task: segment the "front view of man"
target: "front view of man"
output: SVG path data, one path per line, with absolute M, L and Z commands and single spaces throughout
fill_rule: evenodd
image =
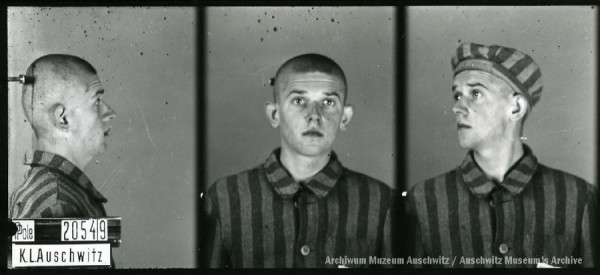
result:
M 104 91 L 95 69 L 86 61 L 76 56 L 57 54 L 42 56 L 34 61 L 27 70 L 27 76 L 33 79 L 33 83 L 23 85 L 22 103 L 25 114 L 32 126 L 38 141 L 37 148 L 32 158 L 27 161 L 31 168 L 27 173 L 25 183 L 13 193 L 10 214 L 11 218 L 54 218 L 77 217 L 101 217 L 106 216 L 103 204 L 107 201 L 95 188 L 83 170 L 92 159 L 106 150 L 106 140 L 110 127 L 108 123 L 115 117 L 115 113 L 102 99 Z
M 274 83 L 274 102 L 267 102 L 266 113 L 269 123 L 280 130 L 281 147 L 273 151 L 264 163 L 253 169 L 220 179 L 209 188 L 206 204 L 211 230 L 206 251 L 206 265 L 212 267 L 270 268 L 275 267 L 326 267 L 351 266 L 355 263 L 343 264 L 334 260 L 340 256 L 354 259 L 389 256 L 391 250 L 389 246 L 391 191 L 386 185 L 374 179 L 343 167 L 332 149 L 338 130 L 344 130 L 352 118 L 353 107 L 345 104 L 347 96 L 347 87 L 345 75 L 339 65 L 329 58 L 318 54 L 304 54 L 286 61 L 277 71 Z M 367 263 L 355 262 L 361 267 Z
M 556 266 L 593 266 L 598 257 L 596 249 L 597 241 L 596 192 L 592 185 L 575 176 L 540 164 L 529 146 L 523 143 L 522 128 L 529 111 L 540 99 L 542 88 L 541 72 L 538 66 L 531 57 L 515 49 L 495 45 L 487 46 L 471 43 L 466 43 L 459 46 L 452 60 L 454 75 L 452 90 L 455 101 L 454 110 L 460 146 L 469 150 L 462 164 L 452 171 L 415 185 L 409 194 L 409 215 L 415 243 L 410 254 L 417 257 L 446 257 L 449 261 L 440 265 L 444 267 L 536 267 L 538 263 Z

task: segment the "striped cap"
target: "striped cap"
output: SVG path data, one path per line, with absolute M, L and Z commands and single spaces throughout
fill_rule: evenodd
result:
M 533 59 L 526 54 L 515 49 L 496 45 L 488 46 L 472 43 L 463 43 L 456 49 L 456 55 L 452 57 L 451 64 L 455 75 L 466 70 L 478 70 L 490 73 L 502 79 L 510 85 L 514 90 L 523 94 L 527 99 L 532 107 L 540 100 L 542 89 L 543 88 L 540 69 Z

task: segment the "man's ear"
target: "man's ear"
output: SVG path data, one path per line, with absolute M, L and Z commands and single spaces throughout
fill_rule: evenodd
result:
M 278 104 L 273 102 L 268 101 L 266 104 L 265 109 L 265 113 L 269 122 L 273 128 L 277 128 L 279 125 L 279 115 Z
M 345 131 L 347 128 L 347 126 L 353 117 L 354 109 L 352 105 L 347 105 L 345 106 L 344 106 L 342 118 L 340 124 L 340 130 Z
M 61 104 L 55 104 L 51 110 L 51 121 L 54 126 L 58 129 L 62 131 L 67 131 L 69 127 L 69 120 L 67 117 L 67 110 L 65 106 Z
M 523 118 L 526 114 L 528 107 L 528 103 L 525 97 L 521 94 L 515 93 L 512 99 L 511 109 L 511 113 L 510 116 L 511 120 L 517 121 Z

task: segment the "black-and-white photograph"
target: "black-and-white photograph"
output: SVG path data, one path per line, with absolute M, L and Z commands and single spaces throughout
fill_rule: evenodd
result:
M 206 206 L 210 234 L 205 242 L 203 265 L 214 268 L 225 267 L 243 268 L 377 266 L 368 262 L 369 257 L 390 257 L 390 217 L 391 194 L 394 187 L 395 142 L 395 9 L 391 7 L 216 7 L 207 9 L 206 42 L 207 151 Z M 361 260 L 354 262 L 340 261 L 344 256 Z
M 7 11 L 8 124 L 7 223 L 7 265 L 10 270 L 47 269 L 157 269 L 292 268 L 574 268 L 600 266 L 597 172 L 598 36 L 598 6 L 336 6 L 40 7 L 8 6 Z
M 94 228 L 91 221 L 80 223 L 72 221 L 65 227 L 63 239 L 87 240 L 107 222 L 108 237 L 112 239 L 111 217 L 120 217 L 120 246 L 112 248 L 112 255 L 87 252 L 99 245 L 79 247 L 67 244 L 72 251 L 63 251 L 65 243 L 42 247 L 19 242 L 19 250 L 13 251 L 13 266 L 100 265 L 112 264 L 112 268 L 195 268 L 196 230 L 196 107 L 197 10 L 192 7 L 47 7 L 8 7 L 8 77 L 24 76 L 22 81 L 9 82 L 8 91 L 9 159 L 8 163 L 9 217 L 17 219 L 59 218 L 100 219 Z M 43 242 L 44 232 L 35 232 L 35 242 Z M 70 257 L 69 252 L 77 253 L 77 257 Z M 55 232 L 62 232 L 59 224 Z
M 597 12 L 594 6 L 564 7 L 407 7 L 406 74 L 407 88 L 407 170 L 409 222 L 412 243 L 408 251 L 412 257 L 437 260 L 417 262 L 416 266 L 462 267 L 591 267 L 597 259 L 597 199 L 591 187 L 596 186 L 597 56 Z

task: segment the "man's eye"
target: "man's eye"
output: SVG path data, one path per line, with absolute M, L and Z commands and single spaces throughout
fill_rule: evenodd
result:
M 461 96 L 462 95 L 456 94 L 454 94 L 453 97 L 454 100 L 456 101 L 460 100 Z
M 481 92 L 478 90 L 473 90 L 471 91 L 472 97 L 476 98 L 481 96 Z
M 292 101 L 293 104 L 300 105 L 304 104 L 305 100 L 304 102 L 304 99 L 300 98 L 294 98 Z
M 327 106 L 335 106 L 335 101 L 330 99 L 326 99 L 325 101 L 324 99 L 324 104 Z

